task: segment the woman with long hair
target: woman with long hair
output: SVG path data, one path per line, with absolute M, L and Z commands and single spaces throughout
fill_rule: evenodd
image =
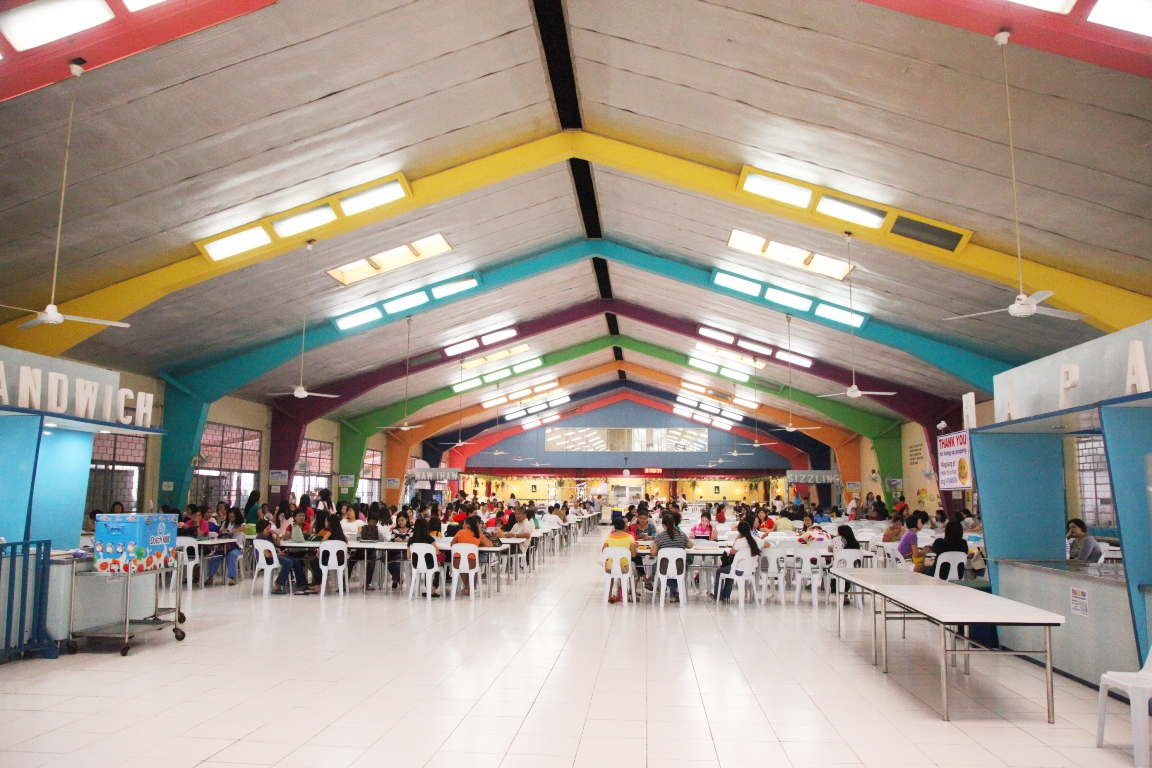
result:
M 861 550 L 860 545 L 854 534 L 853 529 L 847 525 L 840 525 L 837 530 L 837 535 L 833 540 L 832 547 L 834 551 L 843 550 Z
M 474 514 L 465 518 L 460 529 L 452 539 L 452 544 L 473 544 L 479 547 L 490 547 L 494 545 L 481 530 L 481 519 Z M 470 586 L 467 582 L 463 591 L 466 596 L 470 595 Z M 454 556 L 453 567 L 459 567 L 458 556 Z M 469 568 L 474 567 L 478 564 L 470 557 Z
M 758 560 L 761 550 L 760 545 L 752 535 L 750 526 L 747 521 L 741 520 L 736 527 L 738 535 L 728 553 L 731 558 L 729 563 L 720 567 L 717 574 L 717 584 L 721 583 L 719 574 L 730 573 L 738 553 L 746 552 L 750 553 L 753 562 L 752 568 L 758 567 Z M 730 580 L 725 580 L 719 594 L 720 599 L 725 602 L 729 600 L 732 587 L 734 582 Z
M 260 493 L 258 489 L 251 491 L 243 508 L 243 512 L 246 523 L 253 524 L 259 519 L 260 506 Z

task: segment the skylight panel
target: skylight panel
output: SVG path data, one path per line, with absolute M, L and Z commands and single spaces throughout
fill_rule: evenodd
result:
M 698 329 L 699 335 L 719 341 L 726 344 L 733 344 L 736 338 L 731 334 L 718 330 L 703 326 Z
M 811 201 L 812 189 L 757 173 L 749 172 L 745 177 L 743 187 L 744 191 L 800 208 L 807 208 Z
M 281 237 L 287 237 L 305 232 L 336 220 L 336 214 L 330 205 L 324 205 L 289 216 L 272 222 L 272 226 L 277 235 Z
M 495 331 L 481 336 L 481 342 L 486 346 L 497 343 L 504 340 L 515 337 L 518 331 L 514 328 L 506 328 L 501 330 Z
M 444 354 L 449 357 L 464 353 L 480 347 L 479 342 L 473 338 L 449 346 L 444 349 Z
M 0 31 L 15 49 L 22 52 L 75 34 L 113 20 L 116 16 L 104 0 L 36 0 L 0 13 Z
M 382 319 L 383 315 L 378 307 L 370 307 L 368 308 L 336 319 L 335 323 L 340 330 L 347 330 L 373 321 Z
M 470 390 L 480 386 L 482 382 L 480 378 L 473 378 L 475 379 L 466 380 L 452 385 L 453 392 L 458 393 Z
M 817 211 L 828 216 L 878 230 L 882 226 L 887 214 L 885 210 L 875 208 L 828 195 L 823 195 L 817 205 Z
M 1099 0 L 1087 18 L 1089 22 L 1146 36 L 1152 36 L 1152 0 Z
M 784 350 L 777 350 L 776 355 L 777 359 L 807 368 L 812 366 L 814 362 L 810 359 Z
M 340 207 L 346 215 L 355 215 L 406 197 L 403 185 L 396 179 L 379 186 L 350 195 L 340 199 Z

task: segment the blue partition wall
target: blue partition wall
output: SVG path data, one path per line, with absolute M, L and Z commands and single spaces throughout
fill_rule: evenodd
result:
M 1065 505 L 1063 439 L 1062 435 L 986 433 L 976 430 L 971 433 L 974 469 L 976 477 L 987 552 L 991 560 L 1006 559 L 1061 560 L 1065 558 Z M 993 591 L 998 593 L 998 574 L 994 561 L 989 568 Z
M 1152 526 L 1150 522 L 1149 494 L 1152 481 L 1149 471 L 1152 454 L 1152 407 L 1101 406 L 1100 416 L 1124 561 L 1125 570 L 1138 647 L 1142 664 L 1149 654 L 1149 641 L 1146 602 L 1139 590 L 1141 584 L 1152 584 Z
M 43 430 L 41 438 L 34 485 L 29 539 L 35 540 L 50 539 L 54 549 L 68 549 L 78 547 L 88 486 L 93 443 L 93 433 L 56 428 Z
M 9 542 L 25 540 L 29 515 L 38 446 L 40 438 L 41 416 L 11 414 L 0 417 L 0 488 L 3 488 L 4 498 L 0 508 L 0 536 Z

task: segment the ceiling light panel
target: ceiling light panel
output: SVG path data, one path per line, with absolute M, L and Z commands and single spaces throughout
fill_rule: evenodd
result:
M 758 410 L 758 404 L 757 402 L 738 397 L 733 399 L 733 403 L 742 407 L 752 410 Z
M 505 368 L 484 375 L 483 378 L 484 383 L 488 384 L 507 378 L 512 375 L 511 370 L 507 368 Z
M 466 278 L 466 279 L 455 281 L 434 286 L 431 291 L 435 299 L 440 299 L 472 289 L 478 286 L 479 282 L 474 278 Z
M 776 358 L 785 362 L 808 368 L 812 367 L 813 363 L 811 359 L 783 350 L 777 350 L 776 354 Z
M 858 328 L 864 323 L 865 316 L 857 313 L 853 313 L 841 308 L 826 304 L 819 304 L 814 314 L 820 317 L 839 323 L 846 325 L 851 325 Z
M 1087 18 L 1089 22 L 1146 36 L 1152 36 L 1152 0 L 1098 0 Z
M 1059 14 L 1068 14 L 1076 4 L 1077 0 L 1009 0 L 1009 2 Z
M 706 393 L 706 388 L 699 384 L 683 380 L 682 379 L 680 385 L 685 389 L 702 394 Z
M 277 235 L 281 237 L 287 237 L 311 230 L 334 221 L 337 217 L 335 212 L 330 205 L 324 205 L 308 210 L 274 221 L 272 225 Z
M 554 381 L 547 382 L 533 387 L 532 391 L 538 393 L 545 392 L 552 389 L 556 388 L 558 385 L 558 380 L 552 380 Z
M 774 288 L 769 287 L 766 291 L 764 298 L 769 301 L 803 311 L 810 311 L 814 302 L 811 299 L 794 294 Z
M 733 335 L 722 331 L 703 326 L 698 329 L 699 335 L 719 341 L 726 344 L 734 344 L 735 338 Z
M 512 368 L 514 372 L 518 374 L 542 366 L 543 363 L 541 358 L 536 358 L 513 366 Z
M 504 340 L 515 337 L 518 331 L 514 328 L 506 328 L 501 330 L 495 331 L 481 336 L 481 342 L 486 346 L 497 343 Z
M 444 348 L 444 354 L 449 357 L 467 352 L 477 348 L 481 345 L 476 339 L 469 339 L 464 341 L 454 344 Z
M 386 313 L 392 314 L 416 307 L 428 302 L 428 295 L 423 291 L 419 291 L 384 303 L 383 307 Z
M 475 378 L 473 379 L 467 380 L 451 385 L 451 387 L 454 393 L 459 393 L 473 389 L 481 385 L 481 378 Z
M 508 402 L 508 398 L 502 396 L 489 400 L 485 401 L 481 404 L 484 409 L 488 409 Z
M 541 423 L 546 424 L 554 422 L 560 419 L 560 415 L 556 414 L 546 417 L 541 420 Z
M 706 371 L 710 373 L 717 373 L 719 369 L 719 366 L 714 364 L 691 356 L 688 361 L 689 365 L 698 369 Z
M 204 248 L 210 258 L 214 261 L 220 261 L 266 245 L 271 244 L 271 237 L 264 228 L 258 226 L 206 243 Z
M 383 315 L 379 309 L 375 307 L 371 307 L 336 319 L 335 323 L 340 330 L 347 330 L 371 322 L 382 319 Z
M 714 279 L 715 284 L 720 286 L 737 292 L 756 297 L 760 296 L 762 289 L 762 284 L 724 272 L 716 272 Z
M 823 195 L 817 205 L 816 210 L 820 213 L 844 221 L 875 229 L 881 228 L 887 215 L 887 211 L 858 203 L 827 195 Z
M 774 353 L 771 348 L 755 342 L 750 341 L 746 339 L 739 339 L 736 343 L 737 346 L 751 352 L 766 356 L 770 356 Z
M 532 429 L 541 425 L 541 419 L 532 419 L 522 423 L 522 428 L 526 431 Z
M 505 417 L 507 421 L 513 421 L 521 418 L 526 415 L 526 410 L 518 410 L 507 414 Z
M 818 254 L 808 250 L 773 241 L 738 230 L 732 230 L 728 243 L 729 247 L 757 256 L 761 256 L 781 264 L 841 280 L 849 273 L 850 267 L 847 262 Z
M 339 202 L 341 208 L 346 215 L 355 215 L 390 203 L 405 197 L 407 193 L 399 180 L 393 180 L 381 185 L 341 198 Z
M 100 25 L 114 19 L 114 13 L 104 0 L 36 0 L 0 13 L 0 32 L 17 51 L 25 51 L 69 36 Z
M 742 189 L 747 192 L 800 208 L 808 208 L 814 191 L 806 187 L 759 173 L 747 172 L 744 177 Z
M 350 285 L 368 278 L 387 273 L 424 259 L 450 251 L 451 247 L 440 233 L 409 244 L 402 245 L 329 271 L 328 274 L 344 285 Z M 433 295 L 438 299 L 476 287 L 478 281 L 470 277 L 433 287 Z M 293 233 L 280 230 L 283 224 L 321 209 L 314 209 L 302 214 L 275 222 L 273 226 L 279 236 L 286 236 Z M 332 207 L 325 205 L 321 208 L 332 213 Z
M 747 383 L 750 379 L 750 375 L 723 366 L 718 373 L 723 376 L 742 383 Z

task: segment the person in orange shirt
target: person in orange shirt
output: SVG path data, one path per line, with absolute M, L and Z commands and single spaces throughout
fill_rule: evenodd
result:
M 481 520 L 478 515 L 466 517 L 461 528 L 452 539 L 452 544 L 473 544 L 479 547 L 494 547 L 492 541 L 480 530 Z M 476 561 L 469 554 L 469 568 L 476 568 Z M 460 564 L 458 554 L 454 554 L 453 566 L 458 568 Z M 466 580 L 464 591 L 465 596 L 470 595 L 470 586 Z

